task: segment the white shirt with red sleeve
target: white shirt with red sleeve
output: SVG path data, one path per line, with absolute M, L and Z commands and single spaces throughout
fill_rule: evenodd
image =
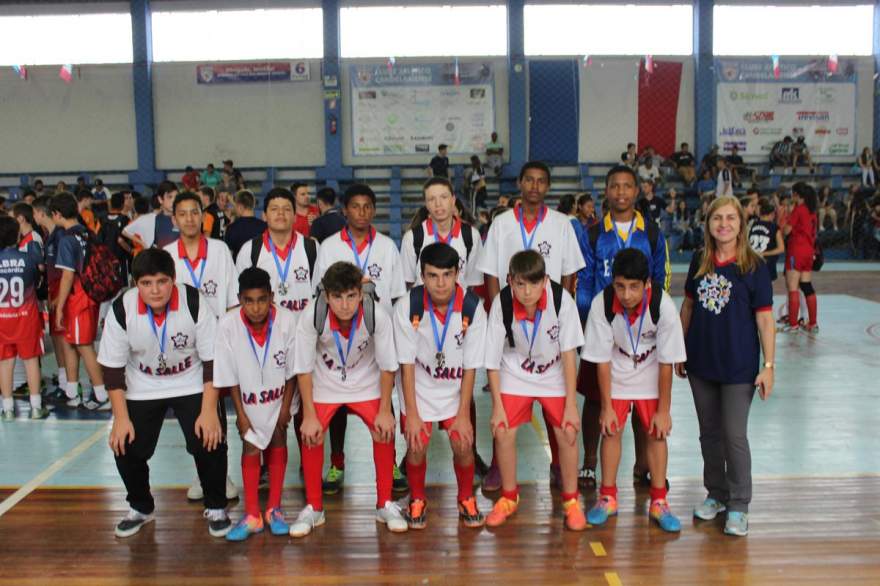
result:
M 342 331 L 336 317 L 329 309 L 320 338 L 314 326 L 315 304 L 310 304 L 299 318 L 296 336 L 294 374 L 312 373 L 313 377 L 313 399 L 314 403 L 331 404 L 361 402 L 380 398 L 380 371 L 397 372 L 398 365 L 394 344 L 392 319 L 380 304 L 375 304 L 375 335 L 370 335 L 363 320 L 362 307 L 352 322 L 354 332 Z M 343 380 L 343 362 L 333 333 L 338 336 L 340 346 L 345 359 L 345 380 Z M 351 342 L 349 351 L 349 336 L 354 336 Z
M 176 282 L 192 286 L 198 289 L 210 306 L 215 316 L 219 318 L 225 314 L 228 308 L 238 305 L 237 295 L 238 291 L 237 275 L 231 254 L 226 244 L 219 240 L 201 237 L 196 259 L 188 259 L 182 238 L 164 247 L 175 261 Z
M 450 245 L 459 253 L 459 266 L 458 283 L 464 287 L 477 286 L 483 284 L 483 276 L 476 266 L 482 249 L 482 240 L 479 233 L 475 228 L 456 219 L 450 232 L 445 238 L 437 233 L 435 224 L 429 219 L 422 222 L 423 238 L 422 250 L 427 246 L 436 242 L 442 242 Z M 400 252 L 404 282 L 418 285 L 422 284 L 420 264 L 415 252 L 413 234 L 410 229 L 403 235 Z M 461 236 L 463 230 L 470 230 L 473 244 L 469 255 L 464 241 Z
M 585 342 L 581 354 L 581 358 L 592 363 L 611 363 L 611 398 L 618 400 L 640 400 L 657 399 L 659 395 L 659 364 L 673 364 L 686 361 L 684 337 L 677 307 L 669 295 L 661 291 L 656 292 L 649 288 L 646 293 L 644 303 L 625 315 L 623 307 L 615 296 L 612 308 L 615 316 L 610 324 L 605 313 L 604 295 L 600 293 L 592 301 L 585 331 Z M 654 323 L 649 310 L 651 295 L 662 294 L 658 322 Z
M 563 397 L 566 393 L 561 357 L 563 352 L 575 349 L 584 344 L 584 340 L 576 305 L 569 293 L 563 289 L 559 315 L 555 311 L 550 283 L 548 282 L 538 304 L 541 315 L 539 324 L 536 313 L 534 321 L 527 319 L 525 308 L 513 297 L 513 320 L 511 326 L 515 345 L 512 349 L 507 340 L 503 319 L 500 294 L 495 297 L 489 314 L 485 348 L 485 365 L 488 370 L 500 370 L 501 393 L 532 397 Z M 529 348 L 536 322 L 538 327 L 529 359 Z M 522 327 L 528 332 L 528 339 Z
M 317 287 L 326 270 L 336 262 L 343 261 L 357 265 L 374 284 L 381 305 L 390 314 L 392 310 L 393 301 L 406 293 L 406 287 L 403 276 L 399 251 L 392 240 L 371 227 L 370 233 L 357 249 L 358 255 L 354 254 L 347 227 L 324 240 L 321 246 L 316 263 L 313 285 Z
M 269 319 L 261 330 L 255 330 L 244 314 L 243 310 L 229 312 L 219 320 L 213 374 L 213 385 L 218 388 L 239 387 L 243 408 L 252 427 L 245 433 L 244 440 L 262 450 L 269 445 L 280 415 L 284 391 L 287 381 L 294 377 L 293 370 L 294 346 L 297 320 L 293 313 L 279 306 L 272 306 Z M 291 413 L 299 411 L 299 399 L 296 395 L 291 405 Z
M 423 421 L 442 421 L 455 416 L 460 406 L 461 386 L 464 370 L 483 368 L 487 317 L 481 303 L 478 303 L 472 320 L 465 328 L 462 308 L 465 292 L 459 285 L 452 303 L 453 307 L 443 345 L 443 365 L 439 365 L 436 357 L 438 350 L 431 321 L 426 290 L 423 301 L 424 312 L 416 327 L 410 319 L 410 296 L 406 295 L 395 303 L 394 327 L 396 348 L 399 364 L 415 364 L 415 381 L 416 399 L 419 415 Z M 438 337 L 441 338 L 446 318 L 434 309 Z M 401 387 L 400 402 L 402 412 L 406 415 L 405 402 Z

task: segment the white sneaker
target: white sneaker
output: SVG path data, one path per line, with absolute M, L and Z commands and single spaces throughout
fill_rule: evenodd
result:
M 311 505 L 307 505 L 299 514 L 295 522 L 290 525 L 289 535 L 293 537 L 304 537 L 311 533 L 313 528 L 323 525 L 325 521 L 324 511 L 315 511 Z
M 152 522 L 154 518 L 153 514 L 143 514 L 131 507 L 126 515 L 117 525 L 115 529 L 115 535 L 122 538 L 131 536 L 138 532 L 146 523 Z
M 214 537 L 225 537 L 232 527 L 232 524 L 225 509 L 206 509 L 202 515 L 208 520 L 209 534 Z
M 193 501 L 198 501 L 203 500 L 204 496 L 203 490 L 201 484 L 200 480 L 197 476 L 194 481 L 188 489 L 186 495 L 188 500 Z
M 693 514 L 696 518 L 707 521 L 715 519 L 718 514 L 726 511 L 726 508 L 724 504 L 712 498 L 707 497 L 701 504 L 694 508 Z
M 225 493 L 226 491 L 226 498 L 229 500 L 233 500 L 239 498 L 239 493 L 238 489 L 229 476 L 227 475 Z
M 108 398 L 106 401 L 101 402 L 97 400 L 94 396 L 93 396 L 81 404 L 88 410 L 93 411 L 105 412 L 111 410 L 112 407 Z
M 78 395 L 72 398 L 68 398 L 66 402 L 66 406 L 70 408 L 78 408 L 82 403 L 82 398 Z
M 376 509 L 376 521 L 383 523 L 387 526 L 388 530 L 395 533 L 400 533 L 408 531 L 408 524 L 403 515 L 401 507 L 396 503 L 391 501 L 387 501 L 382 509 Z

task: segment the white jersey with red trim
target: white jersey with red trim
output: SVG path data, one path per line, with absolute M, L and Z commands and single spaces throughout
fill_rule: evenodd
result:
M 225 243 L 219 240 L 202 237 L 196 259 L 188 259 L 182 238 L 164 248 L 175 259 L 176 282 L 196 287 L 207 301 L 215 316 L 221 318 L 228 309 L 237 305 L 237 275 L 231 254 Z M 190 261 L 189 267 L 186 261 Z
M 253 331 L 242 310 L 229 312 L 219 320 L 213 375 L 214 386 L 218 388 L 239 386 L 243 408 L 251 425 L 243 439 L 262 450 L 269 446 L 280 414 L 284 390 L 287 381 L 294 377 L 293 368 L 296 315 L 280 306 L 273 306 L 270 323 L 261 335 Z M 292 414 L 299 411 L 299 399 L 296 395 L 290 409 Z
M 464 287 L 477 286 L 483 284 L 483 274 L 477 267 L 477 262 L 482 249 L 482 240 L 478 231 L 473 227 L 458 220 L 453 225 L 451 233 L 447 235 L 445 239 L 437 234 L 434 224 L 428 219 L 421 223 L 424 236 L 422 248 L 436 242 L 443 242 L 453 247 L 458 253 L 460 258 L 459 263 L 458 283 Z M 413 232 L 409 229 L 402 238 L 400 251 L 403 275 L 405 282 L 417 285 L 422 284 L 421 270 L 415 253 Z M 473 242 L 469 257 L 464 241 L 461 236 L 461 230 L 470 230 Z
M 299 319 L 296 338 L 294 369 L 295 374 L 311 373 L 313 377 L 313 402 L 318 403 L 343 403 L 367 401 L 380 398 L 380 370 L 395 372 L 398 368 L 391 317 L 380 304 L 375 304 L 375 331 L 373 336 L 369 335 L 360 310 L 354 328 L 354 333 L 350 345 L 348 336 L 339 331 L 339 325 L 332 311 L 328 311 L 322 334 L 319 338 L 314 325 L 315 304 L 310 304 Z M 345 357 L 344 369 L 339 347 Z M 338 337 L 338 347 L 334 332 Z
M 464 328 L 462 310 L 464 290 L 458 286 L 442 349 L 443 357 L 442 364 L 438 363 L 438 350 L 427 302 L 424 300 L 424 313 L 415 328 L 410 318 L 410 295 L 405 295 L 395 303 L 394 328 L 396 346 L 399 364 L 415 364 L 415 381 L 416 401 L 419 415 L 422 420 L 429 422 L 446 420 L 456 415 L 460 406 L 462 378 L 465 370 L 483 368 L 487 317 L 482 302 L 478 303 L 471 323 Z M 443 337 L 445 315 L 438 314 L 434 309 L 438 337 Z M 406 414 L 403 392 L 400 387 L 400 399 L 401 411 Z
M 507 394 L 535 397 L 564 397 L 566 391 L 561 356 L 563 352 L 577 348 L 585 343 L 575 302 L 567 291 L 562 291 L 559 317 L 555 311 L 550 283 L 548 282 L 538 306 L 541 311 L 541 318 L 538 324 L 537 313 L 534 322 L 525 318 L 524 311 L 514 297 L 513 304 L 513 319 L 511 326 L 515 347 L 511 348 L 506 337 L 500 295 L 495 297 L 489 314 L 486 341 L 485 365 L 487 369 L 500 371 L 501 391 Z M 534 337 L 534 341 L 529 352 L 530 340 Z M 533 332 L 536 325 L 538 329 L 537 336 Z

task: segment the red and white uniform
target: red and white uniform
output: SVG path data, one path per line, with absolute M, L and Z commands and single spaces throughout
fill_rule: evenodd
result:
M 439 241 L 451 245 L 458 253 L 460 258 L 459 267 L 458 283 L 464 287 L 478 286 L 483 284 L 483 275 L 476 265 L 482 249 L 482 240 L 478 231 L 473 227 L 464 223 L 459 219 L 455 220 L 450 233 L 444 238 L 437 233 L 435 224 L 429 219 L 421 223 L 424 236 L 422 248 Z M 418 285 L 422 284 L 420 264 L 416 257 L 413 242 L 413 234 L 410 229 L 403 235 L 400 251 L 403 275 L 405 282 Z M 470 230 L 473 242 L 469 257 L 461 235 L 462 230 Z
M 39 274 L 39 266 L 43 261 L 35 246 L 27 246 L 24 251 L 14 247 L 0 249 L 0 361 L 17 357 L 28 359 L 44 354 L 41 315 L 37 304 L 36 287 Z
M 61 271 L 69 271 L 75 274 L 73 286 L 66 300 L 63 310 L 64 337 L 68 343 L 75 345 L 85 345 L 92 344 L 96 338 L 99 319 L 99 305 L 88 296 L 81 286 L 80 276 L 84 267 L 86 252 L 86 243 L 84 239 L 86 228 L 78 224 L 63 232 L 58 242 L 58 249 L 55 268 Z
M 270 274 L 275 303 L 299 315 L 311 301 L 313 293 L 312 278 L 302 236 L 294 232 L 286 247 L 275 250 L 278 260 L 277 265 L 271 250 L 268 229 L 263 234 L 261 247 L 256 265 Z M 254 240 L 246 243 L 241 247 L 236 260 L 236 269 L 238 275 L 251 266 L 252 252 Z M 286 280 L 282 277 L 289 254 L 293 254 L 287 271 Z
M 231 254 L 225 243 L 219 240 L 201 237 L 196 259 L 188 259 L 182 238 L 164 248 L 175 260 L 176 283 L 191 285 L 198 289 L 210 306 L 215 316 L 219 318 L 225 314 L 228 308 L 238 305 L 237 292 L 237 275 Z
M 243 439 L 261 450 L 268 448 L 280 414 L 286 382 L 294 377 L 293 366 L 296 319 L 293 313 L 280 307 L 273 306 L 268 321 L 260 331 L 255 330 L 245 316 L 243 310 L 231 311 L 220 318 L 214 358 L 213 381 L 215 388 L 239 386 L 243 408 L 251 424 Z M 291 406 L 291 413 L 299 411 L 299 401 L 297 396 Z
M 465 291 L 459 285 L 453 301 L 453 312 L 450 316 L 449 326 L 443 343 L 444 365 L 438 367 L 436 355 L 438 351 L 430 318 L 426 290 L 424 302 L 425 312 L 415 329 L 410 319 L 410 298 L 407 294 L 395 303 L 394 329 L 398 363 L 415 365 L 415 385 L 418 414 L 423 421 L 429 422 L 449 420 L 457 415 L 460 405 L 463 370 L 483 368 L 487 317 L 481 303 L 477 306 L 472 322 L 465 328 L 463 324 L 462 305 Z M 438 313 L 435 307 L 435 317 L 439 335 L 442 336 L 445 314 Z M 405 402 L 401 391 L 400 401 L 401 411 L 405 415 Z
M 203 393 L 203 362 L 214 360 L 214 351 L 217 328 L 217 320 L 205 299 L 200 300 L 198 318 L 194 323 L 186 302 L 184 289 L 175 285 L 165 315 L 160 319 L 154 319 L 151 327 L 148 310 L 135 287 L 123 293 L 123 302 L 126 312 L 126 329 L 123 329 L 111 311 L 105 321 L 97 361 L 106 368 L 125 368 L 126 400 L 142 400 L 165 399 Z M 163 327 L 165 331 L 164 340 L 165 368 L 160 363 L 159 357 Z
M 44 243 L 41 235 L 35 230 L 33 230 L 19 240 L 19 250 L 26 252 L 29 247 L 36 246 L 41 256 L 44 247 Z
M 817 214 L 809 211 L 805 204 L 801 203 L 795 206 L 788 220 L 791 230 L 788 237 L 786 255 L 786 269 L 800 271 L 812 271 L 813 259 L 815 252 L 815 242 L 818 226 Z

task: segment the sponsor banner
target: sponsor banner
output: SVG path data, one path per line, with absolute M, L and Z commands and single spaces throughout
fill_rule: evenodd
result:
M 263 62 L 241 63 L 223 63 L 203 64 L 197 66 L 197 84 L 214 84 L 237 83 L 306 81 L 310 79 L 310 67 L 308 62 L 304 61 L 296 62 Z
M 855 82 L 856 78 L 854 61 L 850 59 L 839 60 L 837 73 L 830 74 L 827 69 L 827 58 L 810 59 L 782 57 L 779 61 L 780 76 L 775 78 L 773 63 L 770 58 L 754 59 L 715 59 L 716 80 L 720 82 L 759 82 L 763 81 L 780 82 L 789 81 L 816 82 Z M 764 90 L 752 90 L 759 93 Z
M 483 152 L 495 125 L 494 96 L 494 74 L 491 64 L 483 63 L 388 65 L 389 64 L 350 65 L 353 155 L 382 155 L 429 154 L 435 152 L 439 144 L 448 144 L 449 154 L 469 154 Z

